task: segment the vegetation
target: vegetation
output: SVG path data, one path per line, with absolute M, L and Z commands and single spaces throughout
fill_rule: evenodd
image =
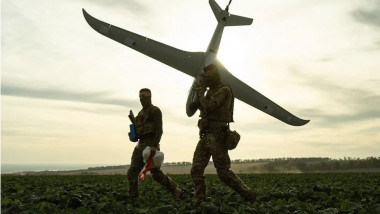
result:
M 274 173 L 298 173 L 329 172 L 380 172 L 380 158 L 371 157 L 363 159 L 355 158 L 346 158 L 337 160 L 328 158 L 287 158 L 265 159 L 235 160 L 232 161 L 231 168 L 234 172 L 242 174 Z M 129 165 L 121 165 L 117 166 L 91 167 L 87 169 L 72 170 L 56 171 L 28 171 L 13 173 L 10 175 L 126 175 Z M 190 162 L 170 162 L 163 164 L 162 168 L 165 173 L 174 174 L 190 174 L 191 164 Z M 213 162 L 211 160 L 205 171 L 206 174 L 216 174 Z
M 291 171 L 310 172 L 323 172 L 330 171 L 328 172 L 339 171 L 355 171 L 359 170 L 363 171 L 367 171 L 371 169 L 380 169 L 380 158 L 370 157 L 365 159 L 353 158 L 346 158 L 338 160 L 335 160 L 327 158 L 296 158 L 278 159 L 263 165 L 253 166 L 253 169 L 268 173 L 273 172 L 287 172 Z
M 192 194 L 193 190 L 193 183 L 190 175 L 171 175 L 172 179 L 185 191 L 185 198 L 178 202 L 173 200 L 170 193 L 166 191 L 163 187 L 152 180 L 151 176 L 140 182 L 140 197 L 136 200 L 130 200 L 127 195 L 127 181 L 126 176 L 112 175 L 42 176 L 2 176 L 1 191 L 1 213 L 380 213 L 380 173 L 304 173 L 302 174 L 245 174 L 240 176 L 248 186 L 258 193 L 257 201 L 252 204 L 245 202 L 231 189 L 222 183 L 216 175 L 206 175 L 209 200 L 198 207 L 194 206 Z
M 329 165 L 328 169 L 335 169 L 364 168 L 380 168 L 380 157 L 376 158 L 377 157 L 369 157 L 362 159 L 358 158 L 346 157 L 343 159 L 333 159 L 325 157 L 318 157 L 296 158 L 287 158 L 272 158 L 250 159 L 238 159 L 230 161 L 233 163 L 282 163 L 286 162 L 297 163 L 297 164 L 302 163 L 309 164 L 313 163 L 317 163 L 321 165 Z M 92 170 L 115 169 L 127 168 L 130 166 L 128 165 L 121 165 L 117 166 L 108 166 L 90 167 L 87 169 Z M 190 166 L 192 162 L 182 161 L 180 162 L 169 162 L 163 163 L 163 166 Z M 209 162 L 212 164 L 212 161 Z

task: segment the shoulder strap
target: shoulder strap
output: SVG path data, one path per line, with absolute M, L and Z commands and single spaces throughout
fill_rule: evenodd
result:
M 147 113 L 147 118 L 152 118 L 154 115 L 159 109 L 159 108 L 153 105 L 149 108 L 149 109 Z
M 234 102 L 234 96 L 232 88 L 228 85 L 224 84 L 223 86 L 226 86 L 230 89 L 232 97 L 230 107 L 230 108 L 233 112 Z
M 225 86 L 228 86 L 230 88 L 231 94 L 232 95 L 231 100 L 230 110 L 232 111 L 232 122 L 234 122 L 233 116 L 234 108 L 234 96 L 232 88 L 228 85 Z M 228 129 L 229 127 L 229 122 L 228 124 Z
M 152 105 L 152 106 L 149 107 L 149 108 L 144 116 L 143 120 L 143 124 L 145 124 L 146 120 L 151 116 L 152 112 L 153 112 L 157 109 L 159 108 L 157 107 Z M 142 109 L 139 113 L 142 111 L 143 111 Z
M 149 110 L 148 113 L 150 117 L 151 114 L 155 114 L 153 113 L 158 110 L 158 107 L 154 106 L 155 105 L 152 105 Z

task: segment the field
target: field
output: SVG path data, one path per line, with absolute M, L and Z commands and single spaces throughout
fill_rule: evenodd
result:
M 206 175 L 209 200 L 198 207 L 194 206 L 192 195 L 193 185 L 190 175 L 170 175 L 175 182 L 185 191 L 185 198 L 180 201 L 174 201 L 169 193 L 149 176 L 145 180 L 140 182 L 140 197 L 136 200 L 129 200 L 127 194 L 128 190 L 126 176 L 122 175 L 83 175 L 61 176 L 1 176 L 1 213 L 8 213 L 380 213 L 380 173 L 312 173 L 308 174 L 245 174 L 239 175 L 246 184 L 258 193 L 257 201 L 252 204 L 245 202 L 227 186 L 221 183 L 217 175 Z

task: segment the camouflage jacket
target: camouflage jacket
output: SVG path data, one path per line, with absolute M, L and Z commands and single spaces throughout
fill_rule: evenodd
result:
M 227 85 L 221 83 L 214 88 L 208 90 L 205 97 L 203 93 L 198 93 L 199 103 L 199 108 L 201 113 L 200 116 L 201 118 L 206 119 L 223 122 L 230 123 L 228 122 L 233 122 L 233 113 L 234 99 L 231 88 Z
M 153 142 L 151 146 L 158 146 L 160 140 L 163 133 L 162 124 L 162 114 L 159 108 L 155 106 L 152 105 L 146 109 L 143 108 L 138 114 L 136 118 L 136 131 L 137 135 L 140 140 L 146 138 L 153 138 Z

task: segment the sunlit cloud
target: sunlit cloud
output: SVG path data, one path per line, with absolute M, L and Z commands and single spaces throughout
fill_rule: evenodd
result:
M 148 13 L 149 12 L 149 8 L 147 7 L 139 1 L 137 0 L 130 0 L 126 1 L 120 0 L 110 0 L 106 1 L 100 0 L 83 0 L 81 1 L 86 1 L 93 4 L 97 4 L 98 6 L 111 8 L 122 8 L 128 10 L 129 12 L 138 14 L 143 15 Z
M 128 100 L 115 98 L 111 98 L 113 93 L 107 92 L 86 92 L 80 91 L 82 92 L 65 91 L 58 89 L 49 88 L 42 89 L 21 87 L 17 86 L 13 86 L 3 85 L 2 88 L 2 95 L 14 96 L 30 98 L 35 98 L 55 100 L 60 100 L 71 101 L 92 103 L 99 104 L 104 104 L 115 105 L 125 107 L 130 107 L 137 108 L 141 106 L 137 100 Z
M 318 91 L 323 94 L 324 99 L 329 100 L 336 104 L 335 106 L 322 107 L 319 109 L 307 109 L 301 110 L 301 113 L 315 119 L 315 122 L 319 123 L 324 126 L 328 125 L 330 126 L 342 124 L 349 122 L 356 122 L 380 117 L 380 109 L 377 107 L 380 106 L 380 94 L 360 88 L 354 88 L 345 86 L 338 82 L 331 82 L 331 80 L 321 76 L 304 72 L 300 72 L 296 70 L 293 70 L 289 73 L 296 76 L 298 80 L 297 82 L 308 88 L 312 88 L 316 91 Z M 333 109 L 337 106 L 344 107 L 344 111 L 342 107 L 341 114 L 336 112 L 329 109 Z

